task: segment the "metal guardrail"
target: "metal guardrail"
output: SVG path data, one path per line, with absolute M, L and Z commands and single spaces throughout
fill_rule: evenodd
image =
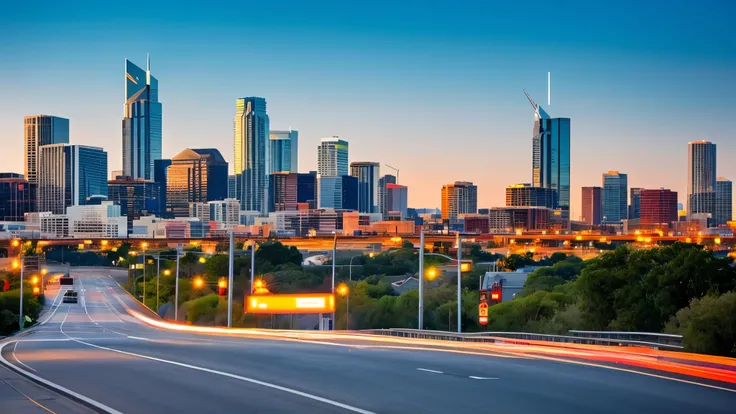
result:
M 576 331 L 573 332 L 586 332 L 590 336 L 556 335 L 516 332 L 486 332 L 464 333 L 454 333 L 442 331 L 434 331 L 410 329 L 376 329 L 360 331 L 369 334 L 411 338 L 469 342 L 476 342 L 499 343 L 518 341 L 541 341 L 563 343 L 588 344 L 610 346 L 636 346 L 667 350 L 682 350 L 681 339 L 678 335 L 672 335 L 673 339 L 679 337 L 679 344 L 657 342 L 634 339 L 603 337 L 602 334 L 612 334 L 608 332 Z M 618 334 L 645 335 L 657 336 L 661 334 L 643 333 L 626 333 L 618 332 Z M 592 337 L 592 333 L 600 333 L 600 337 Z

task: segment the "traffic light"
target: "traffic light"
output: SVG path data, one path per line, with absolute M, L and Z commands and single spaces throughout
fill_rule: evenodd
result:
M 502 302 L 502 285 L 498 282 L 496 282 L 492 285 L 491 290 L 491 295 L 490 300 L 491 304 L 497 304 Z
M 227 294 L 227 285 L 228 283 L 226 279 L 222 278 L 218 281 L 218 295 L 221 296 L 226 296 Z

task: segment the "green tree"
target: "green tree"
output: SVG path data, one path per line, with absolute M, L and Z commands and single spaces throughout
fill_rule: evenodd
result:
M 710 295 L 692 300 L 689 306 L 678 311 L 667 324 L 665 331 L 670 333 L 681 334 L 683 338 L 683 344 L 686 350 L 690 352 L 704 353 L 732 357 L 736 357 L 736 305 L 736 292 L 729 292 L 719 296 Z
M 275 267 L 283 264 L 292 263 L 300 267 L 303 259 L 301 254 L 295 246 L 288 247 L 277 241 L 274 242 L 266 242 L 259 245 L 256 251 L 256 262 L 266 262 Z

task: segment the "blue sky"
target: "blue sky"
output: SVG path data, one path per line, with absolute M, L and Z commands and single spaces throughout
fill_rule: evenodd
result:
M 378 0 L 373 2 L 299 1 L 240 2 L 228 6 L 203 2 L 47 2 L 6 4 L 0 18 L 0 91 L 0 170 L 22 171 L 22 117 L 29 114 L 46 113 L 70 118 L 72 143 L 103 146 L 108 152 L 110 170 L 121 167 L 121 127 L 125 57 L 144 67 L 146 53 L 151 53 L 153 75 L 158 78 L 163 112 L 164 156 L 172 156 L 186 147 L 217 147 L 228 160 L 232 160 L 232 121 L 238 96 L 266 96 L 272 129 L 292 128 L 300 130 L 300 170 L 316 169 L 316 147 L 320 137 L 339 135 L 350 142 L 350 161 L 377 161 L 401 168 L 400 181 L 409 186 L 410 206 L 438 207 L 441 184 L 458 180 L 473 180 L 479 187 L 479 207 L 502 205 L 507 184 L 530 181 L 532 110 L 522 91 L 525 87 L 539 103 L 546 103 L 546 72 L 552 72 L 552 101 L 547 113 L 572 118 L 573 218 L 580 215 L 580 185 L 600 185 L 601 173 L 613 169 L 628 173 L 630 186 L 674 189 L 685 199 L 687 141 L 709 139 L 718 145 L 719 175 L 736 180 L 736 139 L 732 138 L 731 101 L 736 93 L 736 38 L 732 20 L 736 7 L 730 1 L 621 1 L 600 5 L 587 1 L 467 1 L 443 2 Z

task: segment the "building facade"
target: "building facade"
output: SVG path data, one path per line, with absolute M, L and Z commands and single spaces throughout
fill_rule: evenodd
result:
M 167 210 L 170 210 L 174 217 L 189 217 L 189 202 L 204 202 L 218 200 L 224 200 L 227 196 L 227 187 L 228 165 L 217 149 L 187 149 L 172 158 L 172 163 L 167 170 Z
M 530 232 L 535 231 L 539 232 L 549 230 L 552 224 L 552 210 L 544 207 L 498 207 L 489 209 L 489 229 L 490 233 L 513 233 L 516 231 Z
M 39 147 L 45 145 L 69 143 L 69 119 L 46 115 L 24 116 L 24 176 L 27 181 L 32 184 L 38 184 L 38 167 Z
M 711 217 L 715 214 L 716 182 L 717 177 L 716 172 L 716 145 L 707 141 L 697 141 L 688 143 L 688 176 L 687 191 L 688 215 L 700 214 L 711 215 Z
M 641 188 L 630 188 L 630 202 L 628 212 L 628 219 L 636 219 L 640 218 L 641 191 L 644 190 Z
M 456 181 L 454 184 L 447 184 L 442 187 L 441 194 L 441 212 L 443 220 L 448 220 L 452 223 L 457 222 L 459 214 L 475 214 L 477 211 L 477 187 L 471 182 Z
M 647 229 L 669 229 L 678 218 L 677 209 L 677 192 L 661 188 L 663 189 L 641 189 L 640 194 L 640 227 Z
M 530 183 L 520 184 L 511 185 L 506 188 L 506 206 L 525 207 L 538 207 L 555 208 L 556 204 L 555 198 L 557 192 L 549 188 L 537 187 L 533 187 Z
M 385 218 L 388 214 L 388 206 L 386 198 L 387 198 L 386 190 L 387 184 L 396 184 L 396 177 L 392 175 L 388 174 L 379 179 L 378 190 L 378 206 L 379 212 L 383 214 Z
M 107 196 L 107 154 L 102 148 L 67 144 L 53 144 L 40 147 L 39 154 L 39 181 L 37 193 L 38 212 L 51 212 L 55 214 L 64 214 L 66 207 L 84 205 L 95 196 Z
M 317 208 L 317 198 L 318 192 L 317 175 L 315 172 L 302 174 L 298 173 L 281 172 L 272 174 L 269 177 L 270 203 L 269 212 L 280 211 L 291 211 L 301 209 L 313 209 Z
M 350 164 L 350 175 L 358 179 L 358 211 L 362 213 L 379 213 L 378 202 L 378 197 L 380 173 L 380 164 L 377 162 L 354 162 Z
M 271 167 L 269 173 L 270 174 L 277 172 L 287 172 L 298 173 L 298 131 L 294 130 L 272 130 L 270 133 L 270 163 Z
M 590 225 L 600 225 L 602 221 L 602 196 L 601 198 L 602 188 L 593 186 L 594 187 L 582 187 L 582 214 L 581 221 L 582 221 Z
M 22 174 L 12 173 L 0 173 L 0 221 L 24 221 L 24 217 L 26 213 L 32 213 L 36 211 L 36 193 L 37 185 L 29 183 Z
M 127 229 L 130 234 L 133 230 L 133 221 L 149 215 L 160 216 L 159 208 L 161 204 L 158 198 L 161 193 L 158 183 L 153 181 L 123 176 L 118 176 L 117 179 L 108 181 L 108 195 L 107 199 L 120 207 L 120 214 L 127 217 Z
M 150 64 L 150 59 L 147 59 L 147 68 L 144 70 L 126 59 L 125 62 L 126 68 L 124 117 L 122 123 L 122 147 L 123 175 L 148 180 L 154 180 L 154 161 L 162 158 L 162 105 L 158 99 L 158 80 L 151 75 Z
M 265 98 L 257 97 L 247 97 L 236 100 L 236 113 L 234 121 L 234 153 L 233 174 L 241 174 L 241 210 L 258 211 L 265 216 L 267 212 L 268 202 L 268 174 L 270 170 L 270 123 Z
M 623 220 L 627 219 L 628 207 L 627 197 L 628 187 L 628 183 L 627 174 L 621 173 L 617 171 L 610 171 L 602 175 L 602 201 L 603 205 L 602 220 L 603 224 L 620 224 Z
M 157 209 L 161 218 L 170 218 L 174 216 L 167 208 L 166 196 L 167 192 L 167 186 L 168 168 L 171 164 L 171 159 L 160 159 L 154 161 L 154 177 L 153 181 L 157 183 L 159 194 L 157 198 L 159 203 Z
M 732 182 L 724 177 L 718 177 L 716 183 L 715 213 L 713 223 L 714 226 L 726 225 L 732 218 L 732 203 L 733 197 Z
M 349 146 L 348 142 L 343 140 L 336 136 L 328 138 L 322 138 L 318 150 L 318 174 L 321 176 L 345 176 L 349 174 L 348 167 L 348 154 Z
M 406 186 L 395 184 L 386 184 L 386 204 L 387 212 L 398 212 L 401 220 L 406 219 L 408 211 L 408 187 Z
M 318 178 L 319 188 L 319 209 L 354 210 L 358 210 L 358 178 L 351 176 L 346 175 L 342 176 L 321 176 Z

